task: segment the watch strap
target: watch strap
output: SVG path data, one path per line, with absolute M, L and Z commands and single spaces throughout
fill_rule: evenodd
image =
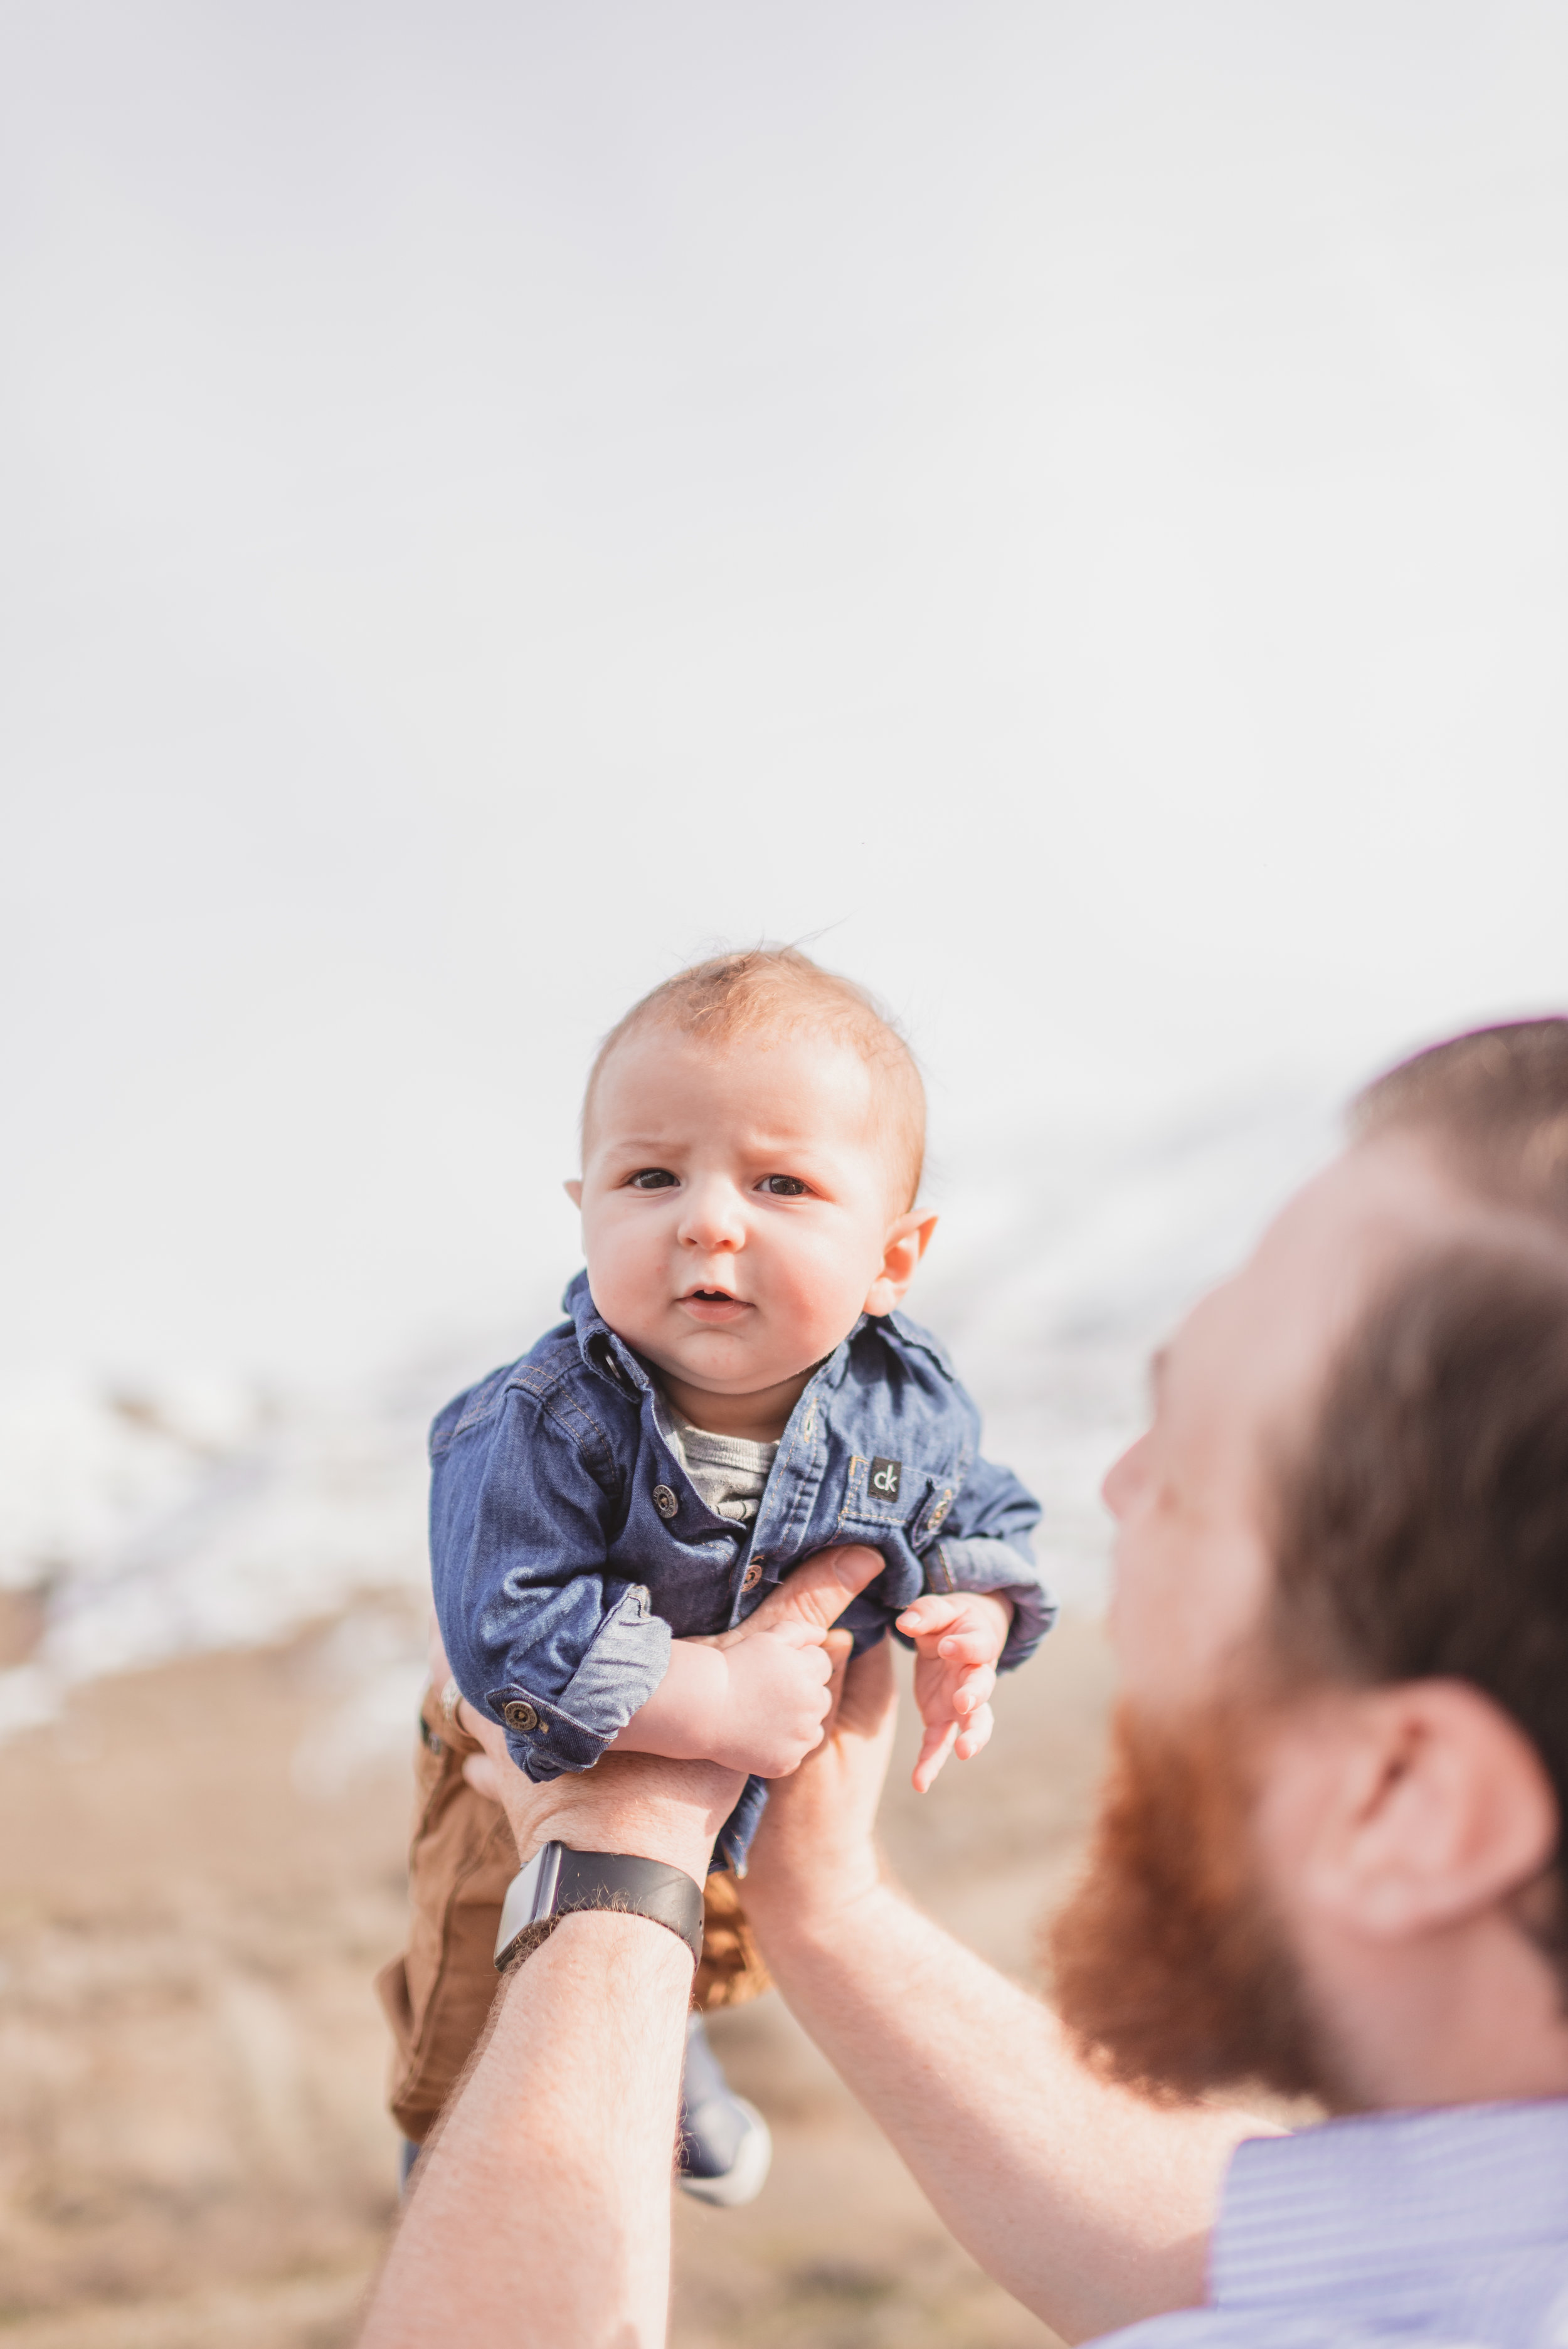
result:
M 504 1898 L 493 1962 L 499 1971 L 538 1945 L 563 1915 L 590 1909 L 639 1915 L 662 1924 L 685 1942 L 696 1963 L 700 1961 L 703 1940 L 704 1899 L 702 1888 L 681 1869 L 637 1856 L 601 1852 L 579 1852 L 555 1841 L 544 1845 L 511 1881 Z

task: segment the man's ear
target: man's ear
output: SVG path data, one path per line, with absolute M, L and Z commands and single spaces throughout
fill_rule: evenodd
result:
M 562 1187 L 574 1206 L 581 1210 L 583 1186 L 582 1178 L 571 1178 L 564 1181 Z
M 912 1210 L 896 1219 L 888 1233 L 882 1270 L 872 1284 L 862 1309 L 874 1316 L 884 1315 L 895 1309 L 904 1295 L 936 1226 L 938 1216 Z
M 1536 1748 L 1507 1713 L 1470 1682 L 1433 1678 L 1357 1693 L 1333 1710 L 1338 1721 L 1327 1733 L 1333 1754 L 1299 1883 L 1309 1902 L 1365 1939 L 1389 1942 L 1442 1930 L 1510 1900 L 1548 1867 L 1559 1844 L 1559 1808 L 1551 1782 Z

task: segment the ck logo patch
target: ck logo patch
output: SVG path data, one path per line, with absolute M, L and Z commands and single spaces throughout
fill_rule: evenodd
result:
M 869 1483 L 871 1491 L 882 1500 L 895 1501 L 899 1498 L 902 1467 L 900 1461 L 878 1457 L 872 1461 Z

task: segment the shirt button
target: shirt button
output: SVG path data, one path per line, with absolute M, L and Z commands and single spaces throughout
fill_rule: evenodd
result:
M 755 1588 L 762 1578 L 762 1568 L 758 1563 L 752 1562 L 747 1567 L 742 1578 L 741 1587 L 742 1592 L 748 1592 Z
M 531 1704 L 522 1700 L 507 1702 L 503 1709 L 503 1720 L 508 1727 L 520 1732 L 532 1732 L 538 1725 L 538 1713 Z
M 663 1484 L 654 1486 L 652 1496 L 655 1507 L 661 1517 L 667 1521 L 676 1516 L 679 1506 L 676 1495 L 670 1487 Z

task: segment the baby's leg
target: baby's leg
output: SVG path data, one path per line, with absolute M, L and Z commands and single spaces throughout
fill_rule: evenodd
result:
M 745 2002 L 772 1986 L 744 1912 L 737 1878 L 727 1870 L 709 1875 L 706 1880 L 703 1953 L 694 1983 L 693 2004 L 700 2013 Z
M 693 2197 L 727 2209 L 748 2204 L 763 2189 L 771 2163 L 772 2139 L 763 2115 L 730 2087 L 717 2055 L 706 2036 L 701 2015 L 718 2007 L 741 2004 L 771 1986 L 757 1949 L 735 1876 L 728 1870 L 709 1875 L 706 1881 L 703 1954 L 696 1975 L 682 2085 L 677 2175 L 682 2189 Z
M 518 1865 L 515 1845 L 502 1810 L 467 1784 L 462 1775 L 463 1757 L 481 1749 L 444 1717 L 437 1692 L 425 1697 L 416 1763 L 416 1818 L 409 1859 L 410 1926 L 407 1950 L 381 1971 L 376 1984 L 397 2042 L 388 2104 L 404 2137 L 418 2144 L 427 2137 L 484 2029 L 499 1982 L 492 1960 L 502 1899 Z

